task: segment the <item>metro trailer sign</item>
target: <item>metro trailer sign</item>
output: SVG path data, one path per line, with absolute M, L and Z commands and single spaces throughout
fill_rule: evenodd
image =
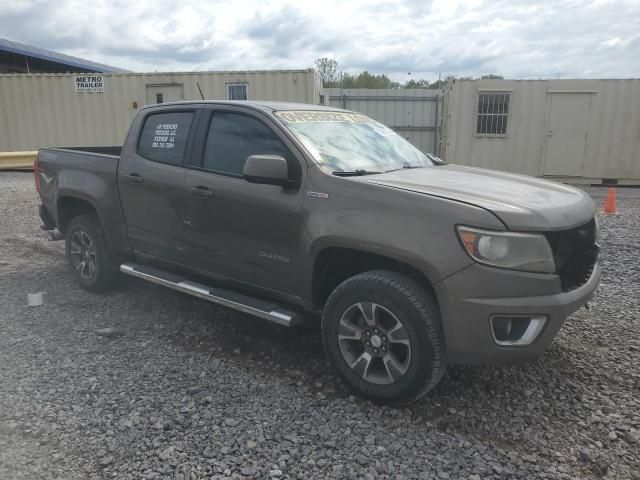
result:
M 94 93 L 104 93 L 104 82 L 103 77 L 99 75 L 95 76 L 81 76 L 77 75 L 74 77 L 75 85 L 75 89 L 77 93 L 93 92 Z

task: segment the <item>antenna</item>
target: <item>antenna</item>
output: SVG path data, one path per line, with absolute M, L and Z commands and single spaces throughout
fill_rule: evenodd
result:
M 201 97 L 203 101 L 205 100 L 202 90 L 198 82 L 196 82 L 197 86 L 198 89 Z

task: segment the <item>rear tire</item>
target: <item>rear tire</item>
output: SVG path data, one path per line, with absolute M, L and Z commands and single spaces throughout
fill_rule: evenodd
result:
M 446 361 L 440 323 L 439 309 L 433 296 L 409 277 L 392 271 L 376 270 L 357 275 L 341 283 L 328 299 L 323 312 L 322 325 L 323 342 L 328 358 L 344 380 L 359 394 L 374 401 L 399 406 L 414 402 L 436 386 L 446 371 Z
M 113 285 L 118 272 L 118 267 L 106 243 L 100 223 L 95 214 L 77 216 L 71 221 L 65 233 L 66 257 L 76 281 L 83 289 L 95 292 L 104 291 Z

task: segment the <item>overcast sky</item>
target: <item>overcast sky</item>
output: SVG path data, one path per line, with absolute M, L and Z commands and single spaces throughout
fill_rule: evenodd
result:
M 299 68 L 311 67 L 316 58 L 326 56 L 335 58 L 342 69 L 353 72 L 364 70 L 388 74 L 396 80 L 425 77 L 432 80 L 440 74 L 461 76 L 494 73 L 510 78 L 559 78 L 574 77 L 617 78 L 640 77 L 640 0 L 555 1 L 451 0 L 417 1 L 372 0 L 327 0 L 312 2 L 217 0 L 57 0 L 53 1 L 5 0 L 0 11 L 0 36 L 13 40 L 136 71 L 172 71 Z

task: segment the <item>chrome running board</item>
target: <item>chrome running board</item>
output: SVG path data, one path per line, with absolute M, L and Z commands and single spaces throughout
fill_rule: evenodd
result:
M 120 271 L 126 274 L 200 298 L 211 302 L 289 327 L 299 324 L 301 319 L 298 314 L 273 303 L 221 288 L 213 287 L 191 281 L 184 277 L 151 267 L 132 263 L 125 263 L 120 266 Z

